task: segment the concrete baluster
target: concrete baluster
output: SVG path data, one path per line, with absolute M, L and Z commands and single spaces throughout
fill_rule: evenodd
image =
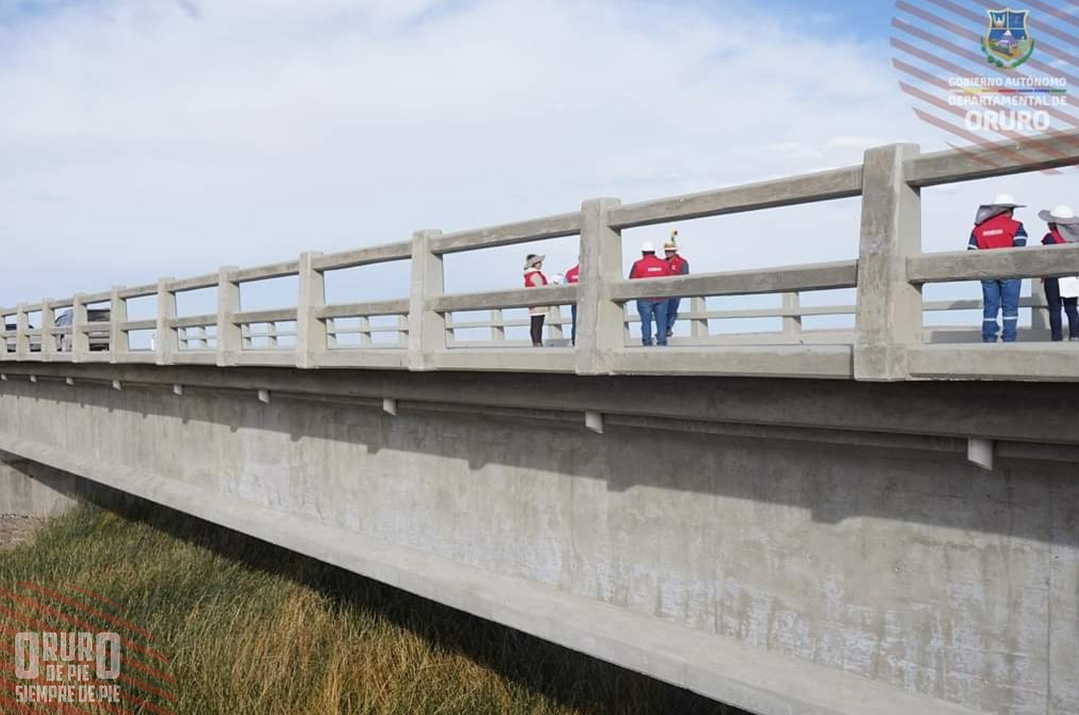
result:
M 155 341 L 154 347 L 157 365 L 171 365 L 176 361 L 179 351 L 179 331 L 171 325 L 177 314 L 177 302 L 176 293 L 168 289 L 169 285 L 173 282 L 173 278 L 159 278 L 157 286 L 157 307 Z
M 430 241 L 442 233 L 438 230 L 421 230 L 412 235 L 412 265 L 410 299 L 408 355 L 409 370 L 425 371 L 434 369 L 433 360 L 434 353 L 444 350 L 446 346 L 446 322 L 445 315 L 429 308 L 429 299 L 440 296 L 444 293 L 444 271 L 442 255 L 433 253 L 430 248 Z
M 86 332 L 88 321 L 88 314 L 83 294 L 76 294 L 73 299 L 70 344 L 71 344 L 72 358 L 73 362 L 83 362 L 88 359 L 90 352 L 90 345 L 89 336 Z
M 610 298 L 609 284 L 622 278 L 622 241 L 621 232 L 610 227 L 609 215 L 611 210 L 621 205 L 617 198 L 602 198 L 583 202 L 582 207 L 580 246 L 580 281 L 578 285 L 578 313 L 576 359 L 576 367 L 579 374 L 606 374 L 612 372 L 614 352 L 625 347 L 624 328 L 624 308 Z
M 297 306 L 296 341 L 296 361 L 298 367 L 306 369 L 318 367 L 321 357 L 328 349 L 328 337 L 326 321 L 317 317 L 318 311 L 325 306 L 325 274 L 313 266 L 314 260 L 323 254 L 312 251 L 301 254 L 299 264 L 299 294 Z
M 865 154 L 861 233 L 859 257 L 854 362 L 856 379 L 868 381 L 896 381 L 908 378 L 907 349 L 922 343 L 922 286 L 910 284 L 907 279 L 906 264 L 907 258 L 921 253 L 921 192 L 905 181 L 904 163 L 921 153 L 918 145 L 902 144 L 868 150 Z
M 505 337 L 504 314 L 502 309 L 494 309 L 490 311 L 491 328 L 490 335 L 490 340 L 495 343 L 505 343 Z
M 240 311 L 240 287 L 233 277 L 238 268 L 234 266 L 227 266 L 219 269 L 218 296 L 217 333 L 217 355 L 216 362 L 219 367 L 235 365 L 242 347 L 241 338 L 241 329 L 234 321 L 234 315 Z
M 690 333 L 694 343 L 699 343 L 707 340 L 710 336 L 709 324 L 707 318 L 693 317 L 690 321 Z M 705 297 L 693 297 L 689 300 L 691 314 L 700 315 L 707 312 L 707 302 Z
M 109 338 L 110 360 L 113 363 L 121 362 L 129 350 L 128 334 L 123 329 L 123 324 L 128 321 L 127 312 L 127 302 L 119 295 L 120 287 L 113 287 L 111 292 L 110 305 Z
M 803 325 L 802 320 L 800 294 L 796 292 L 783 294 L 783 311 L 793 313 L 784 316 L 783 321 L 783 338 L 785 342 L 792 343 L 800 343 L 802 339 L 802 333 Z
M 41 340 L 41 351 L 42 359 L 47 361 L 52 360 L 57 351 L 57 346 L 56 339 L 52 332 L 55 326 L 55 309 L 51 298 L 45 298 L 42 303 L 42 312 L 41 327 L 42 331 Z
M 26 360 L 30 359 L 30 337 L 28 333 L 29 327 L 29 318 L 26 304 L 21 304 L 17 305 L 16 320 L 16 360 Z

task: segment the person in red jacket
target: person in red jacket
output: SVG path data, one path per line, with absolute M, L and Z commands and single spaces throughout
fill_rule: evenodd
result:
M 682 275 L 688 275 L 690 271 L 688 261 L 680 255 L 677 243 L 678 231 L 676 230 L 671 232 L 671 238 L 664 244 L 665 257 L 671 269 L 671 274 L 675 276 Z M 666 334 L 667 338 L 672 337 L 674 329 L 678 316 L 681 298 L 669 298 L 667 307 Z
M 524 284 L 526 288 L 542 287 L 548 285 L 548 281 L 542 270 L 542 266 L 545 256 L 533 254 L 529 254 L 526 258 L 524 269 Z M 530 330 L 533 347 L 542 347 L 543 327 L 548 310 L 548 306 L 534 306 L 529 308 L 531 320 Z
M 992 203 L 980 205 L 968 246 L 969 250 L 991 250 L 1026 246 L 1028 235 L 1022 223 L 1014 220 L 1014 210 L 1021 207 L 1010 195 L 1000 194 Z M 984 304 L 982 334 L 983 342 L 996 343 L 999 326 L 997 320 L 998 312 L 1003 312 L 1003 342 L 1015 342 L 1017 337 L 1019 300 L 1022 281 L 1018 279 L 982 280 Z
M 565 280 L 567 284 L 579 284 L 579 272 L 580 268 L 579 263 L 565 272 Z M 577 305 L 575 301 L 571 306 L 571 344 L 575 346 L 576 342 Z
M 1069 327 L 1069 341 L 1079 341 L 1079 296 L 1075 295 L 1075 284 L 1079 282 L 1079 278 L 1071 277 L 1063 278 L 1051 277 L 1042 279 L 1049 309 L 1052 341 L 1063 341 L 1062 309 L 1067 316 Z M 1079 243 L 1079 218 L 1070 206 L 1059 206 L 1051 211 L 1047 210 L 1039 212 L 1039 217 L 1048 224 L 1049 233 L 1042 240 L 1042 245 L 1055 245 L 1071 243 Z
M 641 321 L 642 345 L 652 346 L 652 321 L 654 317 L 656 328 L 656 339 L 659 346 L 667 345 L 667 298 L 643 298 L 637 300 L 637 306 Z M 634 263 L 629 276 L 630 280 L 672 276 L 670 265 L 667 261 L 656 256 L 654 247 L 649 241 L 641 245 L 642 258 Z

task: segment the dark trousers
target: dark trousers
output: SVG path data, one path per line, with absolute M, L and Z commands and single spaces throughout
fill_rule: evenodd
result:
M 542 345 L 543 335 L 543 328 L 546 315 L 531 315 L 531 336 L 533 345 L 538 346 Z
M 577 310 L 577 305 L 573 304 L 571 307 L 571 316 L 572 320 L 571 333 L 571 344 L 576 345 Z
M 1062 309 L 1067 316 L 1069 327 L 1069 338 L 1079 340 L 1079 298 L 1062 298 L 1059 289 L 1059 280 L 1055 278 L 1047 278 L 1044 282 L 1044 288 L 1049 308 L 1049 315 L 1052 337 L 1052 341 L 1063 341 L 1063 330 L 1061 314 Z

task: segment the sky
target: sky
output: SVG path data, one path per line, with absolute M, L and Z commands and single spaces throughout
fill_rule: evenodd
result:
M 293 258 L 305 250 L 337 251 L 402 240 L 421 227 L 453 231 L 576 210 L 585 199 L 611 195 L 629 202 L 856 164 L 866 148 L 901 141 L 919 142 L 925 151 L 945 149 L 948 136 L 918 120 L 892 66 L 893 2 L 758 0 L 24 0 L 0 0 L 0 240 L 9 266 L 0 285 L 0 306 L 216 271 L 220 265 L 251 266 Z M 641 240 L 661 241 L 676 227 L 695 273 L 857 257 L 859 201 L 851 200 L 626 231 L 627 263 Z M 925 250 L 963 249 L 977 204 L 1004 190 L 1042 208 L 1079 201 L 1075 174 L 1034 175 L 926 191 Z M 549 273 L 564 271 L 576 260 L 574 239 L 448 256 L 447 290 L 457 292 L 517 287 L 525 252 L 547 253 Z M 331 278 L 331 302 L 407 294 L 407 265 L 372 267 Z M 245 309 L 273 308 L 282 291 L 245 296 Z M 1045 231 L 1030 211 L 1033 234 Z

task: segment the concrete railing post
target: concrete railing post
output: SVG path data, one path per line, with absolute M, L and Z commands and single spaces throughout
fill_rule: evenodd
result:
M 796 292 L 783 294 L 783 310 L 792 314 L 783 316 L 783 337 L 786 342 L 797 343 L 801 342 L 803 325 L 802 323 L 800 294 Z
M 82 294 L 76 294 L 73 298 L 70 342 L 73 362 L 85 362 L 90 354 L 90 343 L 89 336 L 85 331 L 88 321 L 88 315 L 86 305 Z
M 155 338 L 154 346 L 157 365 L 170 365 L 174 363 L 179 349 L 178 331 L 170 325 L 177 315 L 177 304 L 176 293 L 169 290 L 168 286 L 173 282 L 173 278 L 160 278 L 157 285 L 157 308 Z
M 234 266 L 227 266 L 219 269 L 217 328 L 217 348 L 216 362 L 218 366 L 228 366 L 236 364 L 241 348 L 241 328 L 234 323 L 234 315 L 240 311 L 240 286 L 232 277 L 238 268 Z
M 902 144 L 868 150 L 865 154 L 854 354 L 855 379 L 869 381 L 898 381 L 908 378 L 907 353 L 909 348 L 922 342 L 922 288 L 907 282 L 906 259 L 921 252 L 921 204 L 920 189 L 909 186 L 904 177 L 904 163 L 920 154 L 918 145 Z
M 326 320 L 319 319 L 316 312 L 325 306 L 325 274 L 313 267 L 313 260 L 322 255 L 321 252 L 312 251 L 301 254 L 299 262 L 299 294 L 297 306 L 296 341 L 296 363 L 299 368 L 308 369 L 318 367 L 320 356 L 328 349 Z
M 29 315 L 25 304 L 20 304 L 17 306 L 16 319 L 16 347 L 15 351 L 17 360 L 26 360 L 30 359 Z
M 41 354 L 43 360 L 51 360 L 57 351 L 56 338 L 51 334 L 55 326 L 55 309 L 51 298 L 45 298 L 42 303 L 41 336 Z
M 580 278 L 577 297 L 578 313 L 576 355 L 576 369 L 579 374 L 606 374 L 612 371 L 614 352 L 624 347 L 624 308 L 610 298 L 610 283 L 622 278 L 622 243 L 621 232 L 610 227 L 609 213 L 621 203 L 617 198 L 602 198 L 583 202 L 582 207 L 580 244 Z
M 693 339 L 698 340 L 702 340 L 708 338 L 710 334 L 709 325 L 707 318 L 692 318 L 690 321 L 690 334 Z M 699 315 L 707 312 L 707 302 L 705 297 L 698 296 L 689 299 L 691 313 Z
M 113 287 L 111 291 L 110 304 L 109 340 L 110 360 L 114 363 L 123 357 L 129 350 L 128 337 L 122 326 L 128 319 L 126 301 L 119 296 L 120 287 Z
M 499 343 L 505 342 L 504 314 L 502 309 L 494 309 L 490 311 L 491 328 L 490 331 L 490 341 Z
M 430 251 L 430 240 L 442 233 L 438 230 L 422 230 L 413 234 L 412 245 L 408 356 L 409 370 L 424 371 L 433 369 L 432 355 L 446 348 L 446 324 L 445 315 L 429 309 L 429 299 L 444 294 L 443 257 Z

